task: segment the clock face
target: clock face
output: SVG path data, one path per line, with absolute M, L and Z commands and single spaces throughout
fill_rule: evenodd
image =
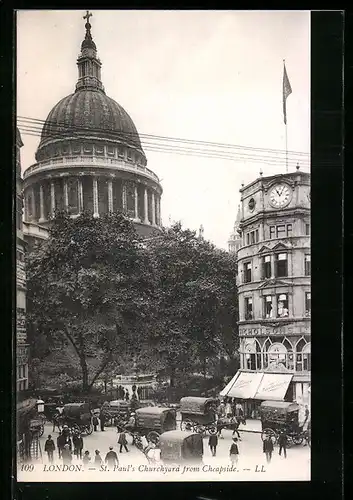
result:
M 273 187 L 270 192 L 269 201 L 270 199 L 270 204 L 275 208 L 280 208 L 288 204 L 291 198 L 291 192 L 290 187 L 286 184 L 282 183 L 284 184 L 278 184 Z

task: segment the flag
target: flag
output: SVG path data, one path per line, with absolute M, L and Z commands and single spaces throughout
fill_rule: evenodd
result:
M 285 64 L 284 63 L 283 83 L 283 106 L 284 124 L 288 123 L 287 122 L 286 109 L 286 100 L 288 97 L 292 92 L 292 90 L 288 77 Z

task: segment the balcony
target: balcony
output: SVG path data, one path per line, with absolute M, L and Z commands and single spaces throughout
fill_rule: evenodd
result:
M 60 167 L 64 168 L 66 167 L 82 169 L 83 168 L 93 168 L 91 167 L 116 169 L 121 171 L 132 172 L 136 174 L 142 175 L 154 181 L 159 184 L 160 182 L 158 176 L 152 171 L 143 165 L 131 163 L 126 161 L 113 158 L 90 156 L 64 156 L 66 157 L 55 158 L 35 164 L 26 169 L 23 175 L 23 179 L 27 179 L 32 175 L 43 172 L 54 170 Z

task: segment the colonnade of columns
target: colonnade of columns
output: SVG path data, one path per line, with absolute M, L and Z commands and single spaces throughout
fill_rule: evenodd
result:
M 148 224 L 157 225 L 161 225 L 160 204 L 160 195 L 152 188 L 142 184 L 143 188 L 143 211 L 139 214 L 139 195 L 138 184 L 134 183 L 132 194 L 134 201 L 133 216 L 134 220 Z M 25 209 L 26 219 L 38 219 L 38 223 L 47 221 L 48 212 L 46 215 L 45 204 L 45 193 L 43 183 L 39 183 L 39 214 L 36 208 L 36 199 L 34 186 L 27 188 L 25 198 Z M 98 182 L 103 177 L 91 176 L 92 184 L 93 213 L 95 217 L 99 217 L 99 195 Z M 83 181 L 82 177 L 76 177 L 77 183 L 77 214 L 81 213 L 86 208 L 84 205 L 84 194 Z M 58 204 L 55 180 L 53 178 L 50 182 L 50 202 L 48 206 L 50 214 L 54 214 Z M 107 179 L 107 211 L 112 213 L 115 208 L 114 203 L 118 202 L 114 200 L 113 189 L 113 179 Z M 63 178 L 62 192 L 63 194 L 63 210 L 69 210 L 69 199 L 68 178 Z M 126 212 L 128 208 L 128 192 L 126 183 L 122 183 L 122 197 L 121 204 L 123 212 Z M 151 197 L 150 204 L 152 210 L 149 210 L 149 192 Z M 151 211 L 151 218 L 148 216 Z

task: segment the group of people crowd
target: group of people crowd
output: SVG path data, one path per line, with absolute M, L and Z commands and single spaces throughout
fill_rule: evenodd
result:
M 94 467 L 98 467 L 104 463 L 110 465 L 118 465 L 119 463 L 118 457 L 112 446 L 110 446 L 104 460 L 102 458 L 99 450 L 95 450 L 94 458 L 92 459 L 89 449 L 83 452 L 84 446 L 83 438 L 79 431 L 71 430 L 65 424 L 60 432 L 55 442 L 50 434 L 45 442 L 44 450 L 47 454 L 49 463 L 53 463 L 55 449 L 58 453 L 58 458 L 62 460 L 64 464 L 69 465 L 72 463 L 74 456 L 77 460 L 81 460 L 84 465 L 91 463 L 93 463 Z M 119 434 L 117 441 L 117 445 L 120 446 L 120 454 L 124 451 L 129 452 L 126 433 L 123 429 Z

